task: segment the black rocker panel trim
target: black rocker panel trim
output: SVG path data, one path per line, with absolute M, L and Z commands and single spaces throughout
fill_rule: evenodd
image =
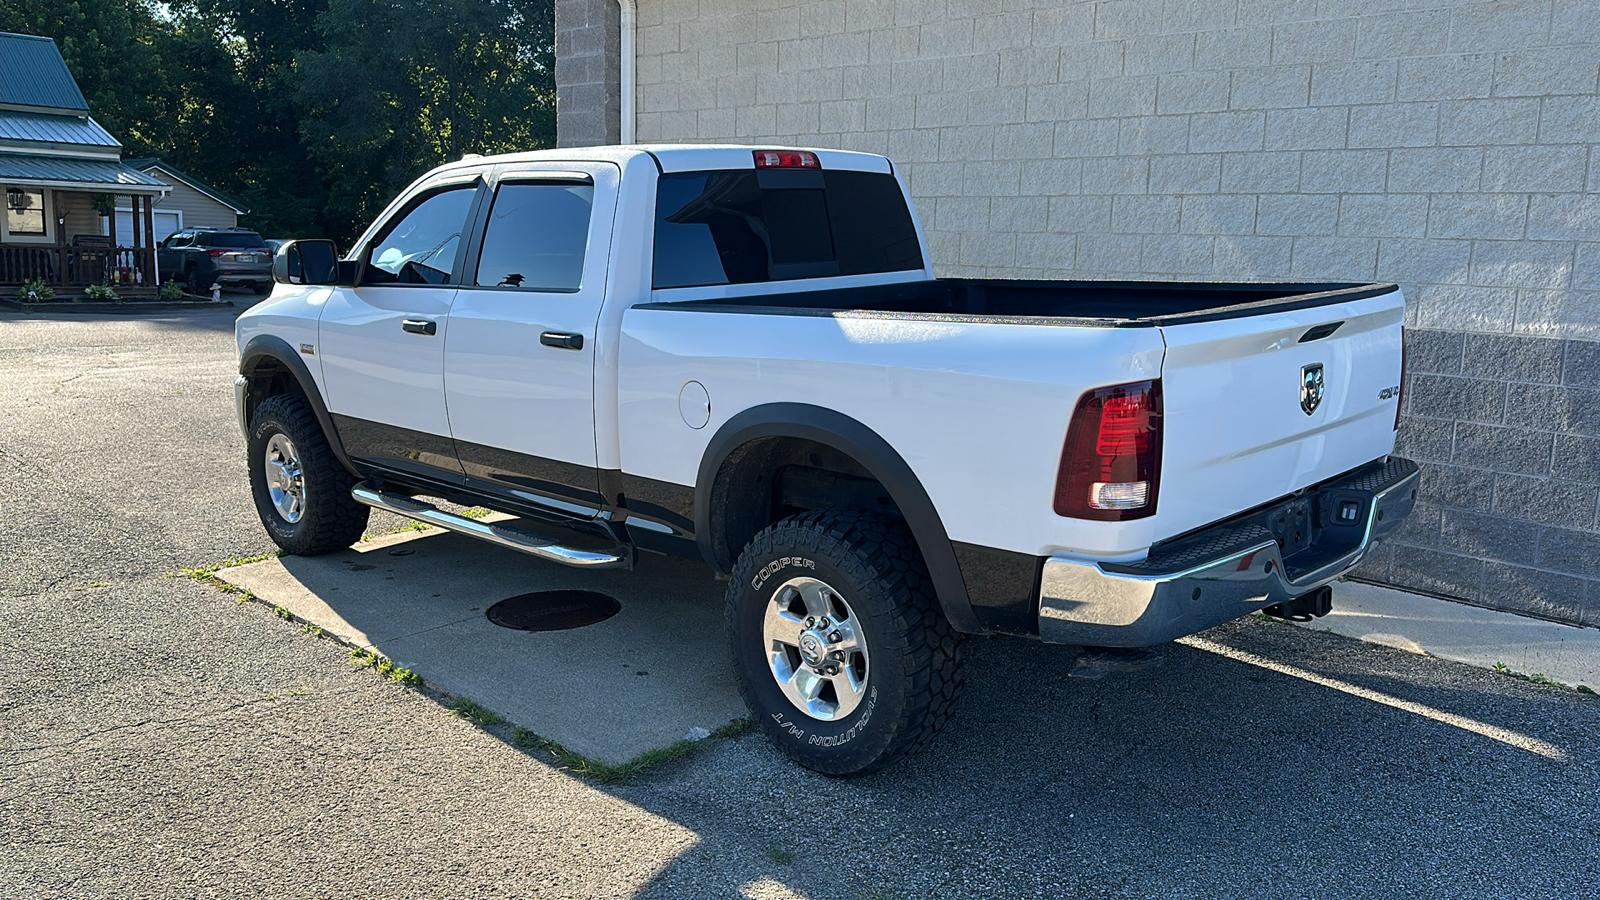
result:
M 953 548 L 968 589 L 973 612 L 986 631 L 1025 636 L 1038 636 L 1038 592 L 1044 557 L 953 541 Z
M 354 461 L 371 463 L 387 469 L 425 474 L 441 472 L 461 477 L 463 471 L 458 461 L 454 441 L 449 437 L 414 430 L 335 413 L 332 417 L 348 454 Z
M 628 537 L 638 548 L 696 561 L 704 561 L 695 537 L 694 510 L 694 488 L 608 469 L 602 476 L 602 483 L 608 486 L 608 503 L 626 512 Z M 658 528 L 639 524 L 639 520 L 646 520 Z M 669 529 L 670 533 L 662 532 L 660 528 Z
M 354 474 L 361 473 L 345 450 L 339 433 L 308 367 L 286 341 L 275 336 L 257 335 L 249 340 L 241 352 L 239 373 L 253 379 L 268 359 L 285 368 L 299 384 L 301 391 L 306 397 L 331 448 L 341 465 Z M 259 398 L 251 403 L 259 403 Z
M 529 491 L 597 508 L 603 505 L 604 499 L 600 492 L 599 470 L 593 467 L 457 440 L 455 446 L 462 470 L 466 476 L 484 480 L 512 490 Z
M 695 488 L 626 473 L 619 473 L 619 497 L 613 498 L 613 502 L 629 511 L 630 515 L 641 515 L 679 530 L 691 536 L 695 533 Z
M 695 488 L 695 532 L 704 560 L 715 569 L 728 572 L 728 567 L 719 562 L 712 525 L 712 490 L 722 465 L 733 452 L 750 441 L 768 437 L 786 437 L 815 441 L 850 456 L 884 486 L 904 517 L 922 553 L 946 617 L 959 632 L 980 633 L 985 629 L 973 613 L 965 582 L 951 542 L 934 505 L 910 467 L 888 442 L 862 423 L 839 412 L 807 404 L 775 403 L 750 408 L 727 420 L 712 438 L 702 459 Z

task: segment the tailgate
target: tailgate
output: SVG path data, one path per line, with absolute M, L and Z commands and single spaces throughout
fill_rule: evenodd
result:
M 1403 298 L 1397 289 L 1383 295 L 1343 301 L 1331 296 L 1327 305 L 1162 326 L 1167 348 L 1162 369 L 1163 427 L 1161 476 L 1157 514 L 1163 535 L 1176 535 L 1263 504 L 1348 471 L 1392 452 L 1401 373 Z

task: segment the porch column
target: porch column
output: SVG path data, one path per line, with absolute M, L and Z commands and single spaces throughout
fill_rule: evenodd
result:
M 160 282 L 158 255 L 154 238 L 153 223 L 153 210 L 154 196 L 146 196 L 144 204 L 146 243 L 145 251 L 149 256 L 146 264 L 147 286 L 159 286 Z

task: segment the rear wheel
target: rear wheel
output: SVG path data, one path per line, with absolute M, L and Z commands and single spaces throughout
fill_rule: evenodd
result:
M 286 551 L 298 555 L 316 555 L 348 547 L 360 540 L 368 522 L 369 508 L 355 501 L 349 492 L 356 480 L 335 457 L 304 395 L 286 394 L 264 399 L 252 417 L 248 445 L 251 486 L 258 514 L 271 539 Z
M 205 280 L 199 273 L 195 267 L 191 266 L 185 270 L 185 289 L 189 294 L 197 296 L 202 295 L 209 287 Z
M 740 555 L 727 594 L 728 628 L 736 676 L 751 715 L 777 747 L 801 765 L 829 775 L 866 774 L 926 746 L 948 718 L 961 682 L 962 635 L 954 631 L 938 606 L 925 566 L 908 531 L 902 522 L 866 510 L 832 509 L 805 513 L 779 522 L 756 536 Z

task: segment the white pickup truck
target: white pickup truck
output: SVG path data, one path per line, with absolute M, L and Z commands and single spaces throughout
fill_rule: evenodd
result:
M 1327 612 L 1330 585 L 1414 506 L 1418 467 L 1392 455 L 1402 379 L 1402 293 L 1392 284 L 1208 284 L 937 279 L 907 193 L 889 159 L 863 153 L 719 146 L 572 148 L 458 161 L 427 173 L 397 197 L 342 259 L 329 241 L 294 241 L 275 256 L 275 292 L 239 318 L 236 396 L 256 505 L 270 536 L 289 553 L 320 554 L 355 543 L 375 506 L 570 566 L 631 566 L 638 549 L 690 557 L 728 574 L 727 619 L 733 666 L 754 720 L 795 761 L 828 774 L 864 773 L 921 747 L 947 718 L 958 687 L 965 634 L 1008 633 L 1081 648 L 1089 673 L 1139 662 L 1145 649 L 1261 609 L 1291 618 Z M 420 497 L 486 507 L 518 518 L 490 524 L 453 514 Z

